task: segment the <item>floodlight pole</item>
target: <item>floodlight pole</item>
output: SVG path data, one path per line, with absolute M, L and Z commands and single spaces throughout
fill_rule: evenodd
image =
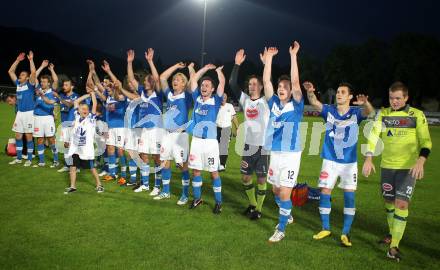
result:
M 202 35 L 201 53 L 200 69 L 201 68 L 204 66 L 204 60 L 206 54 L 205 49 L 205 45 L 206 27 L 207 9 L 207 4 L 208 0 L 204 0 L 204 11 L 203 18 Z

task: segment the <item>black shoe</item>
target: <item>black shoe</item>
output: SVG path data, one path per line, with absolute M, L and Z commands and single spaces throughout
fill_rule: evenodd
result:
M 393 247 L 389 249 L 387 253 L 387 257 L 391 259 L 396 260 L 398 263 L 402 259 L 400 251 L 397 247 Z
M 77 191 L 77 189 L 72 187 L 68 187 L 67 189 L 66 187 L 64 194 L 67 194 L 72 193 Z
M 132 189 L 133 190 L 135 190 L 139 188 L 140 186 L 140 184 L 135 184 Z
M 197 200 L 193 200 L 190 205 L 189 208 L 192 209 L 193 209 L 197 207 L 203 203 L 203 200 L 201 199 L 195 199 Z
M 254 211 L 250 213 L 249 218 L 252 220 L 257 220 L 261 218 L 262 217 L 262 213 L 257 210 L 254 210 Z
M 135 183 L 127 182 L 126 185 L 128 187 L 133 186 L 137 186 L 137 184 Z
M 216 203 L 214 208 L 213 211 L 214 214 L 220 214 L 222 211 L 222 207 L 221 203 Z
M 391 234 L 386 234 L 384 238 L 378 241 L 379 245 L 380 244 L 390 245 L 391 243 L 392 238 Z
M 255 211 L 256 207 L 257 206 L 249 205 L 245 211 L 244 210 L 243 215 L 250 217 L 251 214 Z

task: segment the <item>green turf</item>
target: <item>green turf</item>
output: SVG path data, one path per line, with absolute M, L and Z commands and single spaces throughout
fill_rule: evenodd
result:
M 357 197 L 357 211 L 352 231 L 353 248 L 342 248 L 339 244 L 343 210 L 342 191 L 335 190 L 333 200 L 331 219 L 333 236 L 319 242 L 312 240 L 312 235 L 320 229 L 320 221 L 316 203 L 310 203 L 301 208 L 294 208 L 293 213 L 296 218 L 296 223 L 287 227 L 285 240 L 278 244 L 270 245 L 266 241 L 272 233 L 278 217 L 272 194 L 268 195 L 263 210 L 263 218 L 255 223 L 240 215 L 246 206 L 246 199 L 241 187 L 239 170 L 240 158 L 232 151 L 228 163 L 228 171 L 222 174 L 224 203 L 223 214 L 215 217 L 211 212 L 213 205 L 213 194 L 208 177 L 204 176 L 203 197 L 207 203 L 195 210 L 177 206 L 176 202 L 180 193 L 180 176 L 173 171 L 172 190 L 172 200 L 156 202 L 145 193 L 136 194 L 127 188 L 122 188 L 113 183 L 105 184 L 106 192 L 102 194 L 95 194 L 93 181 L 89 172 L 80 172 L 77 193 L 66 196 L 63 192 L 68 183 L 67 174 L 61 174 L 50 168 L 28 168 L 6 164 L 12 159 L 0 153 L 1 184 L 0 189 L 0 269 L 277 269 L 404 269 L 408 268 L 439 269 L 440 240 L 439 181 L 435 176 L 440 159 L 440 153 L 434 149 L 426 167 L 425 178 L 418 183 L 410 210 L 407 229 L 401 244 L 404 260 L 399 264 L 385 259 L 386 248 L 375 243 L 386 231 L 386 221 L 381 199 L 378 174 L 368 179 L 360 176 Z M 315 185 L 321 165 L 319 156 L 308 156 L 308 140 L 301 162 L 299 181 Z M 0 138 L 3 143 L 13 135 L 10 129 L 14 115 L 13 109 L 5 104 L 0 104 Z M 440 128 L 430 128 L 434 146 L 440 144 Z M 318 121 L 317 117 L 306 119 Z

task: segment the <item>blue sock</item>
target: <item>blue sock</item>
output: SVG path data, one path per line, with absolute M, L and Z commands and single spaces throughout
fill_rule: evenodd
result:
M 193 187 L 193 196 L 195 200 L 200 199 L 201 197 L 202 185 L 203 181 L 202 176 L 195 176 L 193 179 L 192 185 Z
M 141 165 L 141 181 L 142 185 L 149 186 L 149 178 L 150 168 L 148 163 L 144 163 L 146 164 Z
M 163 187 L 162 192 L 165 193 L 169 194 L 170 192 L 170 185 L 171 173 L 171 169 L 167 168 L 162 168 L 161 174 L 162 176 L 162 183 Z
M 129 167 L 130 179 L 130 183 L 136 183 L 136 179 L 137 167 L 136 162 L 132 159 L 130 159 L 129 162 Z
M 27 150 L 28 160 L 31 161 L 32 161 L 32 158 L 34 150 L 34 143 L 31 139 L 31 141 L 28 141 L 27 144 Z
M 126 158 L 124 154 L 122 154 L 119 159 L 119 161 L 121 172 L 121 177 L 126 178 Z
M 216 203 L 221 203 L 222 201 L 221 184 L 221 179 L 222 178 L 218 177 L 214 179 L 213 180 L 213 187 L 214 195 Z
M 53 154 L 53 158 L 54 162 L 58 162 L 58 152 L 57 148 L 55 144 L 53 144 L 52 146 L 51 144 L 51 149 Z
M 189 196 L 189 190 L 190 178 L 189 171 L 187 170 L 182 172 L 182 196 L 186 197 L 187 199 Z
M 161 182 L 162 182 L 161 167 L 156 165 L 155 168 L 155 187 L 160 188 Z
M 45 146 L 44 144 L 37 144 L 37 149 L 39 160 L 40 163 L 44 163 L 45 162 L 44 158 L 44 154 Z
M 18 160 L 22 160 L 23 143 L 23 140 L 22 139 L 18 140 L 16 138 L 16 146 L 17 158 Z
M 355 193 L 353 192 L 344 192 L 344 218 L 342 234 L 345 235 L 349 234 L 353 220 L 354 220 L 355 212 Z
M 278 207 L 280 207 L 281 200 L 279 196 L 278 195 L 274 195 L 275 201 Z
M 110 176 L 115 177 L 116 171 L 116 158 L 114 154 L 113 155 L 109 155 L 109 163 L 108 168 L 109 166 L 109 172 Z
M 289 218 L 291 214 L 292 204 L 291 200 L 290 199 L 285 201 L 280 201 L 279 215 L 279 219 L 278 230 L 282 232 L 284 232 Z
M 321 193 L 320 195 L 319 210 L 321 218 L 323 231 L 324 230 L 330 230 L 330 222 L 331 202 L 331 195 Z

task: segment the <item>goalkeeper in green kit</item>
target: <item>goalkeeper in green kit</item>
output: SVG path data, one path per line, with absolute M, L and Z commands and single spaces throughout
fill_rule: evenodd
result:
M 372 161 L 373 153 L 377 150 L 375 146 L 382 146 L 380 139 L 383 141 L 383 148 L 381 164 L 381 187 L 386 209 L 389 233 L 381 242 L 389 245 L 389 249 L 387 253 L 387 257 L 400 261 L 401 255 L 398 246 L 403 236 L 407 221 L 409 203 L 415 187 L 416 180 L 423 178 L 424 170 L 424 164 L 430 153 L 432 145 L 426 118 L 423 112 L 406 104 L 408 100 L 408 89 L 402 82 L 397 82 L 392 84 L 389 90 L 389 97 L 390 107 L 381 110 L 378 113 L 369 137 L 368 148 L 363 169 L 364 176 L 368 177 L 375 168 Z

